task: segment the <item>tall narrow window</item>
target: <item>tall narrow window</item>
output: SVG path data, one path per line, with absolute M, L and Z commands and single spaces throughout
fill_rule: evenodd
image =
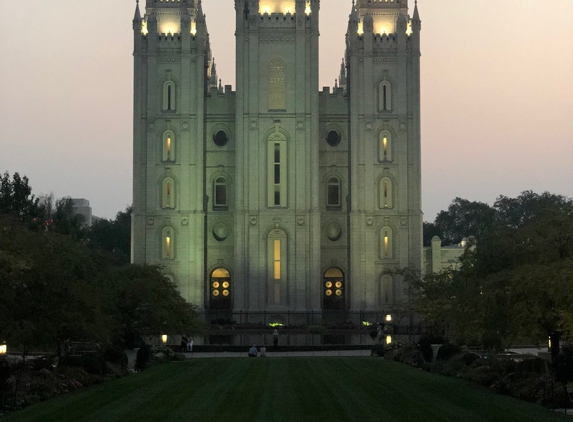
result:
M 381 231 L 380 259 L 392 259 L 394 255 L 393 250 L 393 235 L 391 227 L 385 227 Z
M 391 179 L 387 178 L 383 178 L 380 182 L 380 198 L 379 209 L 388 209 L 393 208 L 393 187 Z
M 166 81 L 163 88 L 163 111 L 175 111 L 176 109 L 175 102 L 176 98 L 176 94 L 175 83 L 172 81 Z
M 385 81 L 380 82 L 379 87 L 379 111 L 392 111 L 392 87 L 389 81 L 383 80 Z
M 328 180 L 327 191 L 327 209 L 334 210 L 341 210 L 341 184 L 339 178 L 333 177 Z
M 384 275 L 381 279 L 380 286 L 380 305 L 384 306 L 385 305 L 392 305 L 394 301 L 393 294 L 393 281 L 392 276 L 388 275 Z
M 287 193 L 287 167 L 286 163 L 287 159 L 286 154 L 286 137 L 279 132 L 275 132 L 270 136 L 268 146 L 268 193 L 268 207 L 286 207 L 287 203 L 286 199 Z
M 220 177 L 215 180 L 214 185 L 214 210 L 228 210 L 228 203 L 227 194 L 228 196 L 227 187 L 227 179 L 224 177 Z
M 389 131 L 382 131 L 379 136 L 379 147 L 378 158 L 380 162 L 392 161 L 392 137 Z
M 162 208 L 171 209 L 175 209 L 175 183 L 173 179 L 168 177 L 163 180 L 162 187 Z
M 176 155 L 175 152 L 175 134 L 171 131 L 166 131 L 163 136 L 163 162 L 175 162 Z
M 169 227 L 165 227 L 162 232 L 162 259 L 169 260 L 175 260 L 175 239 L 174 232 L 173 228 Z
M 269 81 L 269 102 L 268 106 L 269 110 L 278 111 L 286 110 L 286 92 L 285 69 L 285 62 L 279 58 L 275 58 L 270 62 Z
M 268 241 L 268 260 L 269 264 L 268 277 L 268 303 L 272 305 L 286 305 L 286 285 L 287 255 L 287 238 L 285 233 L 281 229 L 276 229 L 269 234 Z

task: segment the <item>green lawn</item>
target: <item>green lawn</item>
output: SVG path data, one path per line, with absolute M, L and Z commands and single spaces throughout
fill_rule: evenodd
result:
M 395 363 L 373 358 L 307 358 L 259 359 L 200 359 L 156 367 L 146 372 L 51 400 L 1 418 L 1 422 L 89 422 L 150 422 L 154 421 L 199 422 L 287 422 L 318 421 L 323 422 L 414 421 L 419 422 L 446 421 L 466 422 L 479 421 L 514 422 L 568 421 L 567 417 L 555 414 L 542 408 L 488 392 L 487 390 L 458 380 L 428 373 Z

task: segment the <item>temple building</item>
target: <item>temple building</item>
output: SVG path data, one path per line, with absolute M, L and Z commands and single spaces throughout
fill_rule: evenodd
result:
M 402 279 L 385 273 L 386 269 L 410 267 L 422 270 L 421 150 L 420 143 L 420 20 L 416 4 L 410 16 L 408 0 L 348 0 L 349 16 L 345 55 L 339 69 L 321 69 L 339 76 L 336 88 L 319 90 L 319 0 L 235 0 L 236 22 L 236 88 L 224 86 L 218 78 L 201 0 L 147 0 L 144 15 L 137 6 L 134 21 L 134 176 L 132 234 L 132 262 L 160 264 L 187 300 L 204 310 L 207 318 L 237 319 L 237 315 L 248 315 L 253 322 L 263 314 L 298 316 L 303 323 L 308 314 L 343 315 L 355 312 L 389 312 L 406 297 Z

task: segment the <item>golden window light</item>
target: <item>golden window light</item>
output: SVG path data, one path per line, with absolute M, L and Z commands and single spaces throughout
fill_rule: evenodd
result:
M 342 287 L 342 283 L 341 281 L 337 281 L 335 285 L 337 289 L 341 289 Z
M 228 289 L 230 287 L 230 283 L 228 282 L 223 282 L 222 286 L 224 289 Z
M 218 297 L 220 293 L 218 290 L 214 290 L 212 294 L 213 294 L 214 297 Z
M 223 296 L 226 297 L 228 297 L 230 293 L 229 290 L 224 290 L 223 292 Z
M 340 297 L 341 295 L 342 297 L 342 290 L 338 289 L 337 291 L 336 289 L 336 296 Z
M 213 284 L 213 288 L 218 289 L 220 287 L 220 283 L 218 282 L 214 282 Z
M 325 283 L 326 288 L 330 289 L 331 288 L 333 287 L 333 283 L 329 281 Z
M 333 292 L 332 294 L 332 290 L 326 290 L 325 294 L 329 297 L 332 296 Z

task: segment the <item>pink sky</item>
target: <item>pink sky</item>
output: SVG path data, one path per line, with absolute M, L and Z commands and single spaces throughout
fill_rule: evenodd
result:
M 423 187 L 425 220 L 431 220 L 457 196 L 492 203 L 499 194 L 514 196 L 527 189 L 573 196 L 573 0 L 506 0 L 419 0 L 422 23 L 422 101 Z M 29 177 L 35 193 L 86 198 L 90 201 L 95 215 L 110 218 L 131 203 L 132 163 L 132 21 L 135 4 L 133 0 L 25 0 L 0 0 L 0 171 L 19 172 Z M 344 38 L 351 0 L 321 0 L 321 86 L 333 85 L 344 51 Z M 234 84 L 234 2 L 230 0 L 203 0 L 215 58 L 224 84 Z

